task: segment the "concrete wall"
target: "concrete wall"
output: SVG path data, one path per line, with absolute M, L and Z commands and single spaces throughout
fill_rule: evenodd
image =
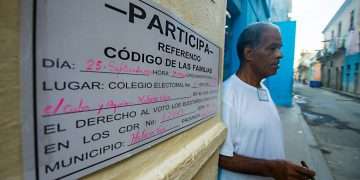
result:
M 335 89 L 340 90 L 345 88 L 343 81 L 343 75 L 342 68 L 344 60 L 345 54 L 344 50 L 339 50 L 338 52 L 331 56 L 325 58 L 327 58 L 323 65 L 322 70 L 322 76 L 321 74 L 322 80 L 322 84 L 326 87 L 332 88 Z
M 132 157 L 89 175 L 83 179 L 94 179 L 98 180 L 105 179 L 209 179 L 215 179 L 217 171 L 218 152 L 217 150 L 224 140 L 226 132 L 224 127 L 220 121 L 220 115 L 201 124 L 185 132 L 167 140 Z M 19 179 L 23 178 L 22 162 L 21 151 L 22 151 L 20 109 L 20 92 L 26 93 L 26 89 L 20 89 L 20 24 L 25 22 L 19 22 L 20 16 L 19 0 L 8 1 L 0 0 L 0 55 L 1 59 L 0 66 L 0 113 L 2 118 L 0 120 L 0 153 L 1 157 L 0 166 L 0 178 L 6 180 Z M 225 9 L 226 5 L 224 0 L 200 0 L 196 1 L 188 0 L 181 1 L 173 0 L 155 0 L 160 4 L 181 18 L 189 23 L 199 32 L 223 48 L 224 42 Z
M 321 79 L 321 64 L 318 62 L 317 62 L 313 64 L 312 67 L 312 79 L 310 80 L 320 81 Z
M 20 114 L 20 79 L 19 41 L 19 1 L 17 0 L 10 1 L 0 0 L 0 60 L 0 116 L 1 114 L 0 123 L 0 179 L 20 179 L 22 174 L 21 144 L 20 137 L 21 137 Z

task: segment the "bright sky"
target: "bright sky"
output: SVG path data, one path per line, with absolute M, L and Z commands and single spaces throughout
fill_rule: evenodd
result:
M 292 17 L 297 23 L 296 35 L 296 39 L 295 60 L 299 59 L 300 55 L 302 49 L 311 50 L 317 50 L 323 47 L 321 42 L 323 39 L 322 31 L 330 20 L 334 16 L 336 12 L 341 6 L 345 0 L 293 0 L 292 11 Z

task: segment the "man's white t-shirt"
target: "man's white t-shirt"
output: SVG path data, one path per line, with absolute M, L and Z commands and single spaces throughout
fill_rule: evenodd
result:
M 228 130 L 225 142 L 220 150 L 220 155 L 232 157 L 235 154 L 256 158 L 265 159 L 284 159 L 284 150 L 282 126 L 278 112 L 270 96 L 268 89 L 262 84 L 261 85 L 262 93 L 260 93 L 261 97 L 259 95 L 259 89 L 246 83 L 241 80 L 234 74 L 229 79 L 224 82 L 223 89 L 223 111 L 222 118 Z M 219 180 L 252 180 L 273 179 L 265 177 L 243 174 L 219 168 Z M 267 95 L 268 101 L 265 100 Z

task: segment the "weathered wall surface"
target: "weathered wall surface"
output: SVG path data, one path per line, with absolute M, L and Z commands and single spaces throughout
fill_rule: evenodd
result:
M 321 64 L 319 63 L 315 63 L 312 68 L 313 74 L 312 80 L 319 81 L 321 80 Z
M 0 116 L 0 160 L 0 175 L 1 179 L 20 179 L 22 174 L 21 157 L 21 143 L 20 138 L 21 134 L 20 117 L 20 78 L 19 41 L 20 32 L 19 23 L 19 0 L 10 1 L 0 0 Z

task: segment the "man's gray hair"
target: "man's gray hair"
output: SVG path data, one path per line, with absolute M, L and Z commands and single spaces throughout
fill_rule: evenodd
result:
M 261 42 L 262 33 L 268 28 L 275 28 L 279 30 L 280 31 L 278 26 L 274 24 L 267 22 L 259 22 L 251 24 L 244 29 L 240 35 L 240 36 L 237 43 L 237 53 L 240 59 L 240 61 L 241 63 L 244 59 L 244 49 L 247 47 L 254 48 L 258 47 Z

